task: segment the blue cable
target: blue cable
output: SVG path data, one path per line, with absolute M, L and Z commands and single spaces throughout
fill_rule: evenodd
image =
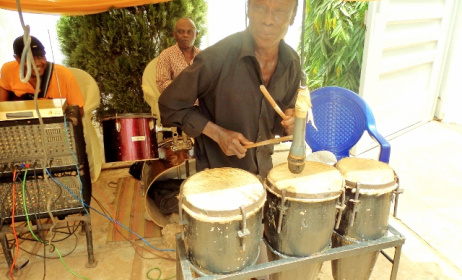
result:
M 80 198 L 75 195 L 68 187 L 62 184 L 53 177 L 50 173 L 48 169 L 46 169 L 47 173 L 53 181 L 64 188 L 75 198 L 81 202 L 84 206 L 88 207 L 97 213 L 101 215 L 106 218 L 112 222 L 114 222 L 121 226 L 128 231 L 138 237 L 146 244 L 150 247 L 158 251 L 167 252 L 175 252 L 175 250 L 173 249 L 160 249 L 153 246 L 151 244 L 138 234 L 134 232 L 130 229 L 118 221 L 115 220 L 110 217 L 109 217 L 103 213 L 88 205 Z

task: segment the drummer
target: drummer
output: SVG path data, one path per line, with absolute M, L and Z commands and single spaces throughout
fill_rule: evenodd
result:
M 249 24 L 247 29 L 226 38 L 214 45 L 200 52 L 196 57 L 193 64 L 187 68 L 166 88 L 159 101 L 162 123 L 166 126 L 177 126 L 196 140 L 195 145 L 196 168 L 198 172 L 207 168 L 228 167 L 240 168 L 265 178 L 272 167 L 272 159 L 273 147 L 268 145 L 250 149 L 245 149 L 244 145 L 275 138 L 275 135 L 292 135 L 294 126 L 294 106 L 299 85 L 301 69 L 298 54 L 282 40 L 289 26 L 293 24 L 298 4 L 298 0 L 248 0 L 248 14 Z M 280 107 L 289 118 L 283 121 L 259 91 L 263 83 Z M 199 107 L 193 106 L 195 99 L 199 98 Z

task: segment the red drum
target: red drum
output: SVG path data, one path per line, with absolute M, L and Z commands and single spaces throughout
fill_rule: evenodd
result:
M 155 119 L 152 115 L 146 114 L 121 114 L 102 119 L 103 134 L 104 142 L 105 156 L 106 162 L 129 161 L 158 158 L 158 150 L 156 134 Z

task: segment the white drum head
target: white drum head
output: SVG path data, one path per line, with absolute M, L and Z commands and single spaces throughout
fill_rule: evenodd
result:
M 199 219 L 222 218 L 226 219 L 231 218 L 233 219 L 242 217 L 240 206 L 244 207 L 247 214 L 253 213 L 264 205 L 266 197 L 266 193 L 260 180 L 253 174 L 241 169 L 225 167 L 221 168 L 207 169 L 197 173 L 185 180 L 182 185 L 180 193 L 182 197 L 182 208 L 192 215 Z
M 371 159 L 353 158 L 348 157 L 340 160 L 336 165 L 337 168 L 345 178 L 346 185 L 354 187 L 356 184 L 360 184 L 360 190 L 382 189 L 386 189 L 392 187 L 396 184 L 396 177 L 394 171 L 386 163 Z
M 286 162 L 273 168 L 269 173 L 265 182 L 266 187 L 271 191 L 279 196 L 281 196 L 283 190 L 285 190 L 285 196 L 289 199 L 330 199 L 339 197 L 344 186 L 343 179 L 339 171 L 334 166 L 319 162 L 306 161 L 305 166 L 302 172 L 298 174 L 291 173 Z

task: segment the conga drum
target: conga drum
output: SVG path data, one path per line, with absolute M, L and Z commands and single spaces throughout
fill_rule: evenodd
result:
M 393 197 L 393 193 L 398 187 L 398 181 L 395 172 L 385 163 L 371 159 L 351 158 L 343 158 L 335 165 L 345 179 L 345 184 L 346 208 L 342 215 L 339 228 L 334 233 L 332 238 L 334 247 L 338 247 L 381 238 L 385 235 L 387 231 L 391 202 Z M 371 252 L 340 259 L 332 261 L 332 271 L 334 279 L 343 280 L 356 280 L 369 279 L 376 261 L 379 252 Z
M 112 116 L 102 119 L 103 137 L 106 162 L 127 161 L 132 161 L 158 158 L 158 150 L 155 119 L 152 115 L 146 114 L 121 114 Z
M 268 257 L 270 261 L 287 257 L 304 257 L 322 252 L 330 247 L 332 234 L 335 224 L 337 214 L 343 205 L 342 196 L 344 185 L 344 181 L 339 171 L 334 167 L 325 163 L 306 161 L 303 171 L 298 174 L 291 173 L 286 163 L 275 166 L 269 173 L 265 181 L 265 185 L 267 192 L 267 201 L 265 205 L 264 238 L 268 248 Z M 272 280 L 305 280 L 316 279 L 323 262 L 319 262 L 298 268 L 280 272 L 272 275 Z
M 189 258 L 194 270 L 199 274 L 227 274 L 236 272 L 256 263 L 259 256 L 260 244 L 263 228 L 262 222 L 264 206 L 266 195 L 263 185 L 255 175 L 241 169 L 225 167 L 203 170 L 186 179 L 181 186 L 180 197 L 180 223 L 184 224 L 183 235 Z

